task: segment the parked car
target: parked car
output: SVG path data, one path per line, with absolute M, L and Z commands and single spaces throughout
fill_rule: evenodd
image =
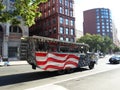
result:
M 120 64 L 120 55 L 115 55 L 113 56 L 109 59 L 109 62 L 112 64 Z

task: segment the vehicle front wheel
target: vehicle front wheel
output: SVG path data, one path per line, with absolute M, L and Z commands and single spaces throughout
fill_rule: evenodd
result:
M 93 69 L 95 64 L 94 62 L 90 62 L 89 69 Z
M 120 61 L 118 61 L 118 64 L 120 64 Z

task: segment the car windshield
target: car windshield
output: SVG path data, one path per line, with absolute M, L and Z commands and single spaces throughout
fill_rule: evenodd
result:
M 113 56 L 112 58 L 120 59 L 120 56 Z

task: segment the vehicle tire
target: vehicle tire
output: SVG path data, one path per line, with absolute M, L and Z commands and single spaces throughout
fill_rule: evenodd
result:
M 117 63 L 120 64 L 120 61 Z
M 74 72 L 74 69 L 71 68 L 66 70 L 68 72 L 66 73 L 70 73 Z
M 93 69 L 94 67 L 95 62 L 94 64 L 94 62 L 90 62 L 89 69 Z
M 33 63 L 32 65 L 32 69 L 36 69 L 36 67 Z
M 60 70 L 59 69 L 58 74 L 64 74 L 65 72 L 65 70 Z

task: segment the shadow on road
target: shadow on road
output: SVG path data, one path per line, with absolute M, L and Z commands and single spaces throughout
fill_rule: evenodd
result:
M 0 86 L 2 86 L 14 84 L 25 82 L 37 80 L 42 79 L 48 78 L 56 76 L 60 76 L 59 75 L 57 71 L 51 72 L 43 71 L 45 72 L 34 72 L 28 73 L 16 74 L 12 75 L 0 76 Z M 81 68 L 80 69 L 76 69 L 73 73 L 77 72 L 81 72 L 89 69 Z

